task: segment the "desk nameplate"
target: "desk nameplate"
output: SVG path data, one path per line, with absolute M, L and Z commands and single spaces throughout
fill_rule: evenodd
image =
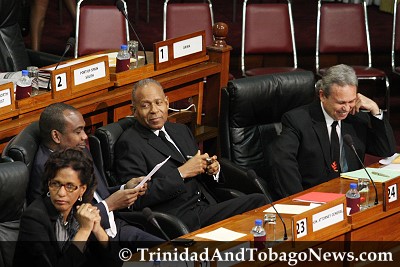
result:
M 206 56 L 205 30 L 200 31 L 178 37 L 169 39 L 164 41 L 154 43 L 154 47 L 153 50 L 155 54 L 154 57 L 154 70 L 160 70 L 165 69 L 177 65 L 193 61 Z
M 110 76 L 108 56 L 102 56 L 100 57 L 91 59 L 71 66 L 71 92 L 74 93 L 78 92 L 85 91 L 91 92 L 91 89 L 95 88 L 99 85 L 108 84 L 110 81 Z
M 347 221 L 345 197 L 343 196 L 334 200 L 292 217 L 292 236 L 294 241 L 304 241 L 327 240 L 335 237 L 339 233 L 344 233 L 348 231 L 350 227 Z
M 11 82 L 0 85 L 0 115 L 1 115 L 15 111 L 15 105 L 14 88 L 14 84 Z
M 385 212 L 390 210 L 396 208 L 400 207 L 399 187 L 400 185 L 400 176 L 383 183 L 382 182 L 383 194 L 383 209 Z

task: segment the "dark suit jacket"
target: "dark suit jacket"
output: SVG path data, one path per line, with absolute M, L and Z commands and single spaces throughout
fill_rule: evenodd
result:
M 40 145 L 35 157 L 30 178 L 29 185 L 27 193 L 28 200 L 28 204 L 37 198 L 41 198 L 40 197 L 48 192 L 43 192 L 43 180 L 44 166 L 51 153 L 49 149 L 42 145 Z M 120 186 L 111 187 L 107 187 L 107 185 L 100 174 L 94 165 L 94 174 L 96 178 L 97 182 L 96 192 L 99 194 L 102 199 L 106 199 L 109 195 L 118 190 L 119 190 Z M 97 201 L 93 199 L 92 204 L 98 206 L 96 207 L 100 210 L 100 214 L 102 219 L 101 224 L 104 229 L 110 228 L 109 217 L 107 211 L 105 207 L 102 203 L 97 203 Z M 90 151 L 86 151 L 89 155 L 90 155 Z
M 193 210 L 196 205 L 201 203 L 204 199 L 211 204 L 216 203 L 214 199 L 208 191 L 203 183 L 203 179 L 214 179 L 210 176 L 206 175 L 201 175 L 188 179 L 182 179 L 177 168 L 183 164 L 184 160 L 179 157 L 172 155 L 170 159 L 155 173 L 149 183 L 148 191 L 136 201 L 134 206 L 137 210 L 146 207 L 150 207 L 154 210 L 167 212 L 175 215 L 184 220 L 187 224 L 192 226 L 199 223 L 194 221 L 197 217 Z M 146 176 L 152 169 L 157 164 L 163 161 L 171 154 L 167 145 L 150 130 L 142 126 L 139 122 L 135 121 L 133 126 L 124 131 L 116 143 L 115 150 L 116 160 L 115 160 L 117 176 L 121 184 L 133 177 Z M 184 156 L 197 154 L 198 149 L 193 136 L 187 125 L 166 122 L 165 127 L 166 130 Z
M 90 236 L 83 254 L 73 243 L 65 245 L 62 252 L 56 239 L 55 230 L 55 224 L 59 214 L 47 196 L 36 200 L 30 205 L 24 213 L 21 219 L 19 236 L 14 257 L 13 267 L 34 266 L 46 267 L 51 266 L 66 266 L 70 267 L 75 266 L 121 266 L 122 262 L 118 258 L 118 254 L 119 248 L 116 242 L 110 242 L 107 248 L 102 247 L 93 235 Z
M 295 109 L 284 114 L 282 118 L 282 123 L 283 129 L 281 134 L 271 146 L 269 166 L 271 170 L 271 181 L 276 194 L 280 197 L 285 197 L 316 185 L 327 181 L 340 175 L 331 168 L 330 144 L 328 132 L 320 101 L 316 101 L 308 105 Z M 348 115 L 346 119 L 342 121 L 341 130 L 342 137 L 346 134 L 350 134 L 354 142 L 354 146 L 363 161 L 365 153 L 384 157 L 391 156 L 395 151 L 395 141 L 391 127 L 385 116 L 382 121 L 367 113 L 360 112 L 355 115 Z M 344 144 L 345 156 L 348 166 L 348 171 L 356 170 L 362 167 L 350 147 Z

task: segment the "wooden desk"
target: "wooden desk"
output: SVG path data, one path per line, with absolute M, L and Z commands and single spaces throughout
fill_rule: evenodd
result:
M 144 78 L 153 78 L 160 82 L 164 88 L 168 97 L 173 101 L 193 96 L 198 97 L 197 105 L 199 109 L 197 120 L 201 127 L 198 132 L 205 138 L 211 136 L 215 139 L 219 113 L 220 90 L 227 85 L 229 72 L 230 46 L 212 46 L 207 48 L 207 56 L 195 63 L 191 62 L 183 66 L 175 67 L 161 71 L 154 71 L 152 63 L 136 70 L 142 74 L 126 78 L 120 81 L 111 79 L 110 83 L 102 86 L 95 90 L 91 89 L 89 94 L 81 93 L 58 99 L 50 98 L 42 99 L 40 95 L 24 100 L 27 105 L 19 105 L 16 111 L 0 116 L 0 152 L 10 139 L 32 122 L 38 120 L 41 112 L 46 106 L 56 102 L 64 102 L 77 108 L 83 115 L 90 133 L 95 128 L 118 120 L 123 117 L 131 114 L 131 91 L 134 83 Z M 207 82 L 203 83 L 206 77 Z
M 379 183 L 377 183 L 378 191 L 379 204 L 373 207 L 373 201 L 375 194 L 371 190 L 371 208 L 348 217 L 348 224 L 343 226 L 332 231 L 328 228 L 321 230 L 321 234 L 312 242 L 293 242 L 291 234 L 291 215 L 281 214 L 286 224 L 288 235 L 288 241 L 279 243 L 277 247 L 273 247 L 274 251 L 301 251 L 309 247 L 321 248 L 325 251 L 331 251 L 335 252 L 346 251 L 351 251 L 355 253 L 359 253 L 365 251 L 388 251 L 393 250 L 399 244 L 393 243 L 388 243 L 382 248 L 383 243 L 374 243 L 377 245 L 371 247 L 371 242 L 360 245 L 365 243 L 343 242 L 344 241 L 400 241 L 400 231 L 398 226 L 400 225 L 400 209 L 384 212 L 382 205 L 382 191 Z M 238 242 L 251 242 L 253 238 L 250 232 L 255 220 L 264 218 L 264 210 L 270 207 L 270 204 L 262 207 L 252 210 L 240 215 L 235 216 L 185 235 L 184 238 L 192 238 L 200 243 L 199 249 L 212 246 L 213 242 L 197 237 L 197 234 L 211 231 L 223 227 L 247 235 L 237 240 Z M 308 192 L 332 192 L 345 194 L 349 188 L 349 184 L 354 181 L 347 179 L 337 178 L 325 183 L 278 201 L 274 204 L 293 204 L 293 199 Z M 277 216 L 276 233 L 277 240 L 282 240 L 283 234 L 283 225 Z M 250 266 L 263 266 L 267 265 L 280 266 L 287 266 L 286 261 L 284 264 L 277 262 L 252 262 Z M 323 265 L 336 266 L 352 266 L 354 262 L 324 262 Z M 249 262 L 239 263 L 239 266 L 249 266 Z M 309 266 L 310 263 L 301 263 L 295 266 Z M 216 266 L 219 264 L 211 262 L 211 266 Z M 221 243 L 214 242 L 214 246 L 220 245 Z M 343 241 L 341 242 L 325 242 L 327 241 Z M 238 245 L 234 241 L 231 246 Z M 320 266 L 321 262 L 312 266 Z M 391 266 L 386 261 L 385 266 Z M 376 266 L 376 262 L 370 265 L 371 266 Z M 394 254 L 396 256 L 400 259 L 400 255 Z M 303 203 L 297 202 L 295 204 L 301 204 Z M 223 249 L 227 246 L 225 243 Z

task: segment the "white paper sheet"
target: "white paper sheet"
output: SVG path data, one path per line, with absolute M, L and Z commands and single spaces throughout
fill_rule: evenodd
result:
M 320 206 L 320 204 L 312 203 L 309 205 L 300 205 L 280 204 L 276 204 L 274 205 L 278 212 L 282 214 L 300 214 L 304 212 L 314 208 Z M 276 213 L 272 206 L 266 210 L 263 211 L 266 213 Z
M 143 186 L 143 184 L 149 180 L 155 172 L 157 172 L 159 169 L 160 168 L 166 163 L 171 156 L 168 157 L 162 162 L 156 165 L 146 177 L 134 188 L 139 188 Z
M 242 237 L 246 236 L 246 234 L 241 233 L 237 232 L 221 227 L 213 231 L 207 233 L 197 234 L 196 237 L 199 237 L 211 240 L 218 241 L 233 241 Z

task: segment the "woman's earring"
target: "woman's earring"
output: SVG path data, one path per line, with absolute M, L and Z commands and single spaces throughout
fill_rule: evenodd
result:
M 81 195 L 78 199 L 81 203 L 82 201 L 82 197 Z
M 50 197 L 50 192 L 47 192 L 46 196 L 47 194 L 47 197 Z

